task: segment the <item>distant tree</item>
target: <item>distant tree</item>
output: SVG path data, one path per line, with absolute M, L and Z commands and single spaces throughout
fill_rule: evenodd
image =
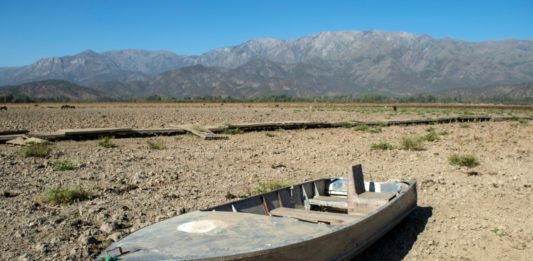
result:
M 15 97 L 11 94 L 13 93 L 9 93 L 1 95 L 0 96 L 0 101 L 4 103 L 8 103 L 13 102 L 14 98 Z
M 15 99 L 15 102 L 20 103 L 27 103 L 31 102 L 30 96 L 25 93 L 21 93 L 17 95 Z

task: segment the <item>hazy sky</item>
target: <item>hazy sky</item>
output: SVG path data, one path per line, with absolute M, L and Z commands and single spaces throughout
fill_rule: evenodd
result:
M 323 31 L 362 30 L 404 31 L 419 34 L 427 34 L 438 38 L 447 37 L 469 41 L 512 39 L 524 39 L 533 40 L 533 0 L 519 1 L 510 0 L 502 1 L 491 0 L 481 1 L 410 1 L 406 0 L 386 1 L 347 1 L 333 0 L 315 1 L 311 0 L 297 1 L 282 0 L 246 1 L 219 0 L 207 1 L 196 0 L 186 1 L 142 1 L 54 0 L 44 1 L 0 0 L 0 66 L 17 66 L 31 63 L 42 57 L 70 55 L 90 48 L 98 52 L 117 49 L 136 48 L 152 50 L 168 50 L 181 54 L 200 54 L 211 49 L 233 45 L 255 38 L 267 38 L 292 39 Z

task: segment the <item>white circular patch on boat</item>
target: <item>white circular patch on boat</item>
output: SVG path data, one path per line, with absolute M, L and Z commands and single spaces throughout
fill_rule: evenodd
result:
M 177 227 L 177 230 L 188 233 L 205 233 L 211 231 L 224 225 L 224 223 L 218 220 L 201 220 L 199 221 L 194 221 L 182 224 Z

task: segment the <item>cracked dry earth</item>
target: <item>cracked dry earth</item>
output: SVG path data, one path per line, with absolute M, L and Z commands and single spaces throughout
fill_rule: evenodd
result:
M 367 260 L 530 260 L 533 255 L 533 204 L 531 199 L 533 178 L 533 123 L 484 122 L 464 124 L 447 124 L 430 126 L 443 133 L 438 141 L 424 143 L 425 151 L 411 151 L 398 149 L 383 151 L 371 149 L 371 145 L 384 140 L 397 145 L 403 136 L 424 135 L 429 126 L 387 127 L 378 133 L 357 131 L 347 128 L 262 132 L 254 132 L 230 136 L 229 140 L 204 141 L 190 135 L 169 137 L 116 139 L 116 148 L 100 148 L 97 140 L 56 142 L 52 144 L 52 152 L 47 158 L 23 158 L 17 154 L 20 148 L 0 143 L 0 221 L 0 260 L 90 260 L 111 243 L 140 228 L 176 215 L 228 201 L 232 196 L 245 196 L 262 180 L 286 180 L 297 182 L 328 176 L 343 176 L 350 165 L 362 162 L 367 179 L 379 180 L 410 178 L 418 180 L 419 207 L 401 223 L 359 257 Z M 215 125 L 228 120 L 235 122 L 320 119 L 336 120 L 384 119 L 390 116 L 383 112 L 366 113 L 334 111 L 310 112 L 297 112 L 280 109 L 222 109 L 188 108 L 170 118 L 165 114 L 172 109 L 142 108 L 118 109 L 95 108 L 64 111 L 32 108 L 0 112 L 0 129 L 26 128 L 43 131 L 81 127 L 101 127 L 97 120 L 111 119 L 116 127 L 159 127 L 167 122 L 199 122 Z M 37 203 L 34 198 L 47 189 L 59 186 L 78 186 L 92 193 L 93 199 L 56 206 Z M 448 156 L 454 153 L 471 153 L 479 159 L 480 165 L 474 168 L 458 167 L 448 164 Z M 52 163 L 58 159 L 75 161 L 80 169 L 68 171 L 53 171 Z M 147 140 L 161 140 L 167 147 L 162 150 L 150 150 Z M 392 115 L 405 118 L 417 115 Z

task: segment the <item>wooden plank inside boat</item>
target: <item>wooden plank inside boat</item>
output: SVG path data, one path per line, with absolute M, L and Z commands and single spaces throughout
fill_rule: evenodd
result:
M 282 208 L 277 208 L 270 211 L 270 214 L 274 216 L 295 218 L 299 220 L 304 221 L 316 223 L 335 224 L 341 224 L 354 221 L 361 218 L 340 213 L 335 213 L 316 211 L 312 211 L 300 209 L 288 208 L 280 207 Z

